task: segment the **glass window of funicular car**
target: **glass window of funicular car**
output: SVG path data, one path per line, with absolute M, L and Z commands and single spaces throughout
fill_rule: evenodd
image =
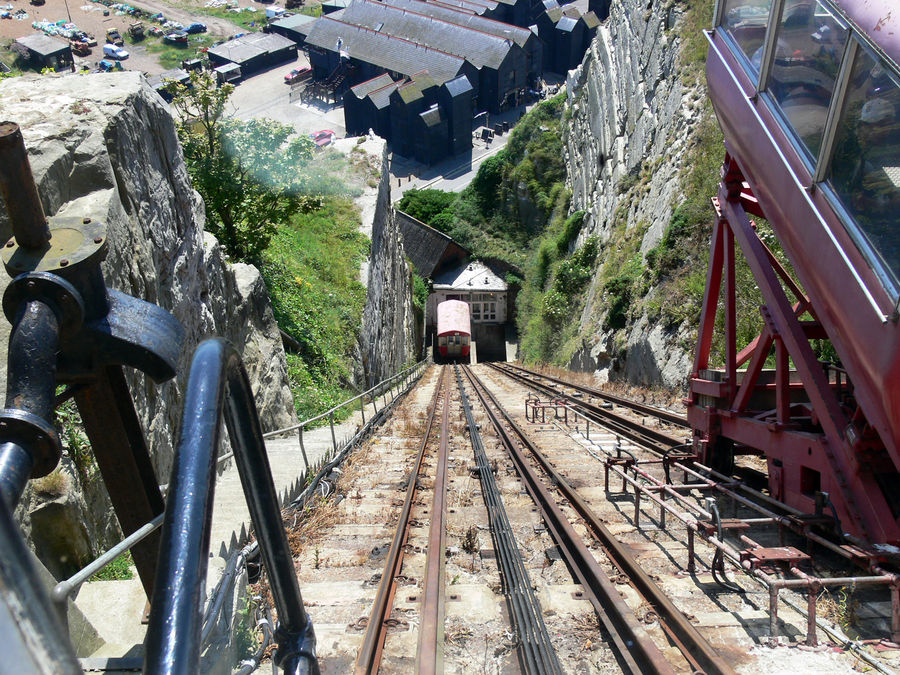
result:
M 850 64 L 845 95 L 836 121 L 831 158 L 826 170 L 821 172 L 826 180 L 826 191 L 837 201 L 849 231 L 888 287 L 895 293 L 900 289 L 900 170 L 900 77 L 868 47 L 860 45 L 854 49 L 855 56 Z
M 743 55 L 752 72 L 758 74 L 768 26 L 770 22 L 773 0 L 718 0 L 716 24 L 724 30 L 725 34 L 738 46 L 738 53 Z
M 771 98 L 811 165 L 815 164 L 822 145 L 827 119 L 849 34 L 847 27 L 822 0 L 784 0 L 769 46 L 760 84 Z

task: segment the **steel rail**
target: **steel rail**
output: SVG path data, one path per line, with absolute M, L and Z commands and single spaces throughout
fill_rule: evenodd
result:
M 656 430 L 650 429 L 635 421 L 611 412 L 600 407 L 586 402 L 576 397 L 559 392 L 545 385 L 535 382 L 519 373 L 513 372 L 491 365 L 495 370 L 514 380 L 526 384 L 532 388 L 549 396 L 569 401 L 572 405 L 583 409 L 586 417 L 593 417 L 593 421 L 606 427 L 615 433 L 647 448 L 657 453 L 662 454 L 674 447 L 684 445 L 684 440 Z
M 405 499 L 393 540 L 390 548 L 369 619 L 365 635 L 358 654 L 354 672 L 358 675 L 376 673 L 379 667 L 386 633 L 386 622 L 390 617 L 397 586 L 397 577 L 401 570 L 404 554 L 404 549 L 410 530 L 410 516 L 418 485 L 418 477 L 422 469 L 423 460 L 437 413 L 437 405 L 440 394 L 445 388 L 446 381 L 442 378 L 435 390 L 429 409 L 426 427 L 410 476 Z
M 444 368 L 442 373 L 444 396 L 435 481 L 433 487 L 431 514 L 425 569 L 425 574 L 416 660 L 418 674 L 431 675 L 443 672 L 443 657 L 445 589 L 444 585 L 445 545 L 446 483 L 448 459 L 450 392 L 448 384 L 449 371 Z
M 503 583 L 504 591 L 518 638 L 518 654 L 525 673 L 562 675 L 563 671 L 547 630 L 540 605 L 535 595 L 495 480 L 457 367 L 453 367 L 462 401 L 478 470 L 484 499 Z
M 481 391 L 487 389 L 470 370 L 463 368 L 494 427 L 536 504 L 540 507 L 545 522 L 578 581 L 582 584 L 596 613 L 611 639 L 621 667 L 627 672 L 638 674 L 653 673 L 674 674 L 675 670 L 652 640 L 567 519 L 548 490 L 526 460 L 516 441 L 505 428 Z
M 691 428 L 686 416 L 679 415 L 670 411 L 634 401 L 590 387 L 565 380 L 510 363 L 489 364 L 497 370 L 510 370 L 545 379 L 580 391 L 622 407 L 629 408 L 643 414 L 649 415 L 684 428 Z
M 693 666 L 709 674 L 718 673 L 723 675 L 734 671 L 644 570 L 627 546 L 618 541 L 600 520 L 577 491 L 537 448 L 505 411 L 490 391 L 485 390 L 486 395 L 503 416 L 506 422 L 529 450 L 545 472 L 549 475 L 553 483 L 585 522 L 604 548 L 607 554 L 619 570 L 630 578 L 635 588 L 653 608 L 660 620 L 661 626 Z

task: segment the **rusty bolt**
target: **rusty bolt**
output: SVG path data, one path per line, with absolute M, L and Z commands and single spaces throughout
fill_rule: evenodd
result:
M 93 240 L 95 244 L 100 244 L 103 240 L 103 238 L 99 236 L 98 236 L 93 239 Z
M 28 281 L 26 284 L 26 288 L 30 290 L 34 290 L 36 287 L 36 285 L 34 281 Z
M 91 222 L 91 218 L 87 217 L 84 217 L 82 222 L 84 223 L 82 224 L 88 224 Z
M 69 263 L 70 262 L 66 259 L 62 259 L 60 262 L 60 266 L 64 267 L 68 265 Z

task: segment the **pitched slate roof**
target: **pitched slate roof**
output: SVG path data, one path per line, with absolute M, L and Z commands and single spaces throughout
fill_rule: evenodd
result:
M 481 15 L 487 12 L 494 12 L 500 3 L 495 0 L 426 0 L 430 3 L 458 9 L 476 14 Z
M 358 98 L 361 99 L 367 96 L 374 91 L 394 83 L 389 74 L 383 73 L 374 78 L 361 83 L 351 88 L 351 92 Z
M 456 8 L 421 0 L 384 0 L 384 4 L 411 11 L 445 21 L 477 30 L 510 40 L 523 47 L 531 36 L 531 32 L 527 29 L 491 19 Z
M 469 255 L 469 251 L 458 244 L 449 236 L 402 212 L 397 210 L 397 222 L 403 238 L 405 252 L 421 275 L 430 278 L 445 257 L 462 259 Z
M 459 75 L 465 64 L 464 58 L 410 40 L 332 18 L 333 14 L 319 17 L 307 38 L 307 44 L 330 51 L 336 51 L 337 40 L 342 39 L 341 50 L 351 57 L 400 74 L 409 75 L 426 69 L 437 84 L 441 84 Z
M 463 75 L 448 82 L 444 85 L 452 98 L 473 90 L 473 88 L 469 80 L 465 75 Z
M 375 106 L 379 110 L 389 106 L 391 94 L 400 86 L 401 82 L 397 81 L 369 93 L 368 96 Z
M 341 21 L 369 28 L 379 32 L 404 38 L 449 53 L 464 57 L 477 68 L 485 66 L 497 70 L 507 57 L 513 44 L 512 40 L 437 18 L 373 0 L 353 0 L 349 7 L 339 13 Z
M 436 84 L 427 72 L 422 72 L 414 74 L 410 80 L 398 84 L 397 92 L 401 98 L 405 103 L 409 103 L 413 101 L 424 97 L 424 91 Z
M 556 29 L 566 32 L 571 32 L 577 26 L 578 20 L 569 16 L 562 16 L 556 24 Z
M 503 292 L 509 289 L 505 281 L 498 276 L 485 264 L 477 260 L 471 262 L 464 266 L 450 270 L 439 275 L 434 279 L 434 290 L 458 290 Z

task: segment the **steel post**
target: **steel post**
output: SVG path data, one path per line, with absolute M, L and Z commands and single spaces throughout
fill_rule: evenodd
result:
M 140 423 L 121 366 L 108 366 L 99 370 L 89 386 L 78 390 L 74 397 L 96 461 L 123 532 L 126 536 L 131 534 L 163 512 L 165 506 Z M 152 597 L 161 534 L 156 530 L 132 549 L 135 565 L 148 598 Z
M 334 414 L 332 410 L 329 414 L 329 421 L 333 446 L 333 452 L 336 453 L 337 451 L 337 443 L 335 434 L 334 421 Z

